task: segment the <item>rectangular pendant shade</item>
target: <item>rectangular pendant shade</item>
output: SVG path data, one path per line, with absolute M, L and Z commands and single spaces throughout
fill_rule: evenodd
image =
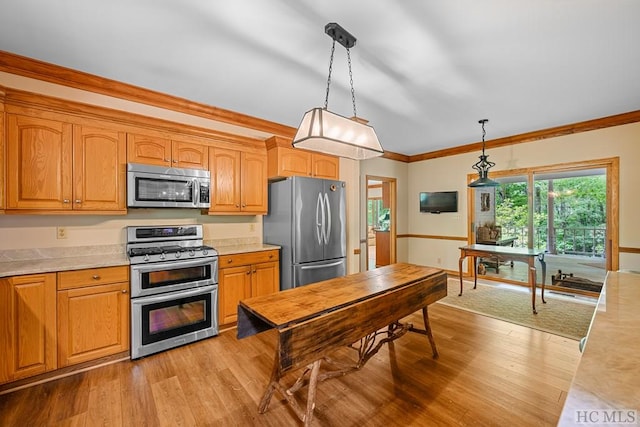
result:
M 293 140 L 294 147 L 357 160 L 363 160 L 380 156 L 385 153 L 372 127 L 354 120 L 335 114 L 323 108 L 318 107 L 307 112 L 304 116 Z

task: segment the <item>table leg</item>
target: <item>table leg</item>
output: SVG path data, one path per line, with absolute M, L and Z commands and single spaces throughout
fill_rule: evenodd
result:
M 319 372 L 321 363 L 321 359 L 314 361 L 313 363 L 309 380 L 309 385 L 306 411 L 305 416 L 303 421 L 305 426 L 310 426 L 312 421 L 313 413 L 315 406 L 316 388 L 317 390 L 318 376 Z
M 428 308 L 425 306 L 422 311 L 423 311 L 423 318 L 426 334 L 430 343 L 432 350 L 432 354 L 434 359 L 439 357 L 434 338 L 433 337 L 429 321 L 428 314 Z
M 461 296 L 463 291 L 463 272 L 462 268 L 463 262 L 466 257 L 465 253 L 461 251 L 461 255 L 459 259 L 459 272 L 460 288 L 460 292 L 458 296 Z
M 474 285 L 473 289 L 476 289 L 477 285 L 477 265 L 478 257 L 476 256 L 472 256 L 473 267 L 474 275 Z
M 546 302 L 544 298 L 545 285 L 546 275 L 546 263 L 544 259 L 544 255 L 542 252 L 538 257 L 539 260 L 542 267 L 542 279 L 541 294 L 542 302 L 546 304 Z
M 274 360 L 274 364 L 270 381 L 258 407 L 258 412 L 262 414 L 266 411 L 269 405 L 271 399 L 275 390 L 279 383 L 281 373 L 280 372 L 279 356 L 279 352 L 278 348 L 276 348 Z
M 536 270 L 535 265 L 530 262 L 529 265 L 529 280 L 532 293 L 532 304 L 533 314 L 537 314 L 536 307 L 535 309 L 536 289 Z

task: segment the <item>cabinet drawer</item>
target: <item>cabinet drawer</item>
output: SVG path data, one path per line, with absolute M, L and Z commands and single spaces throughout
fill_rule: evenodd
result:
M 129 278 L 128 273 L 130 269 L 126 266 L 118 266 L 114 267 L 110 267 L 57 272 L 57 285 L 59 290 L 76 288 L 122 282 L 128 282 Z
M 219 267 L 222 268 L 253 264 L 271 261 L 277 261 L 279 258 L 279 250 L 267 250 L 265 251 L 261 251 L 228 255 L 223 255 L 219 257 Z

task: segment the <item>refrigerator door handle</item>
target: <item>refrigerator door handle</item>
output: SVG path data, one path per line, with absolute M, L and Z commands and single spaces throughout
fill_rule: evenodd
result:
M 332 216 L 331 207 L 327 193 L 324 193 L 324 201 L 327 214 L 327 219 L 326 223 L 324 227 L 324 239 L 325 245 L 328 245 L 329 243 L 331 231 L 332 220 Z
M 321 192 L 318 195 L 316 206 L 316 237 L 319 245 L 322 245 L 323 242 L 324 232 L 323 228 L 324 224 L 324 205 Z
M 343 259 L 329 264 L 316 265 L 304 266 L 301 268 L 304 270 L 320 269 L 324 268 L 337 266 L 342 264 L 344 263 Z

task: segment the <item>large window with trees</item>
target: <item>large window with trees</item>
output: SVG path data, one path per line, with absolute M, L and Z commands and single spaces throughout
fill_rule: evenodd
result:
M 492 178 L 501 184 L 494 189 L 474 191 L 492 191 L 489 197 L 495 201 L 489 210 L 476 202 L 473 211 L 474 239 L 480 241 L 478 231 L 485 232 L 487 228 L 496 229 L 503 242 L 518 247 L 528 247 L 544 250 L 547 263 L 546 285 L 567 287 L 579 293 L 598 291 L 608 269 L 617 268 L 617 218 L 612 216 L 612 206 L 617 205 L 617 188 L 618 158 L 584 162 L 493 173 Z M 488 278 L 527 283 L 527 273 L 524 265 L 511 264 L 503 266 L 493 260 L 489 260 L 481 269 Z M 476 196 L 473 200 L 483 200 Z

